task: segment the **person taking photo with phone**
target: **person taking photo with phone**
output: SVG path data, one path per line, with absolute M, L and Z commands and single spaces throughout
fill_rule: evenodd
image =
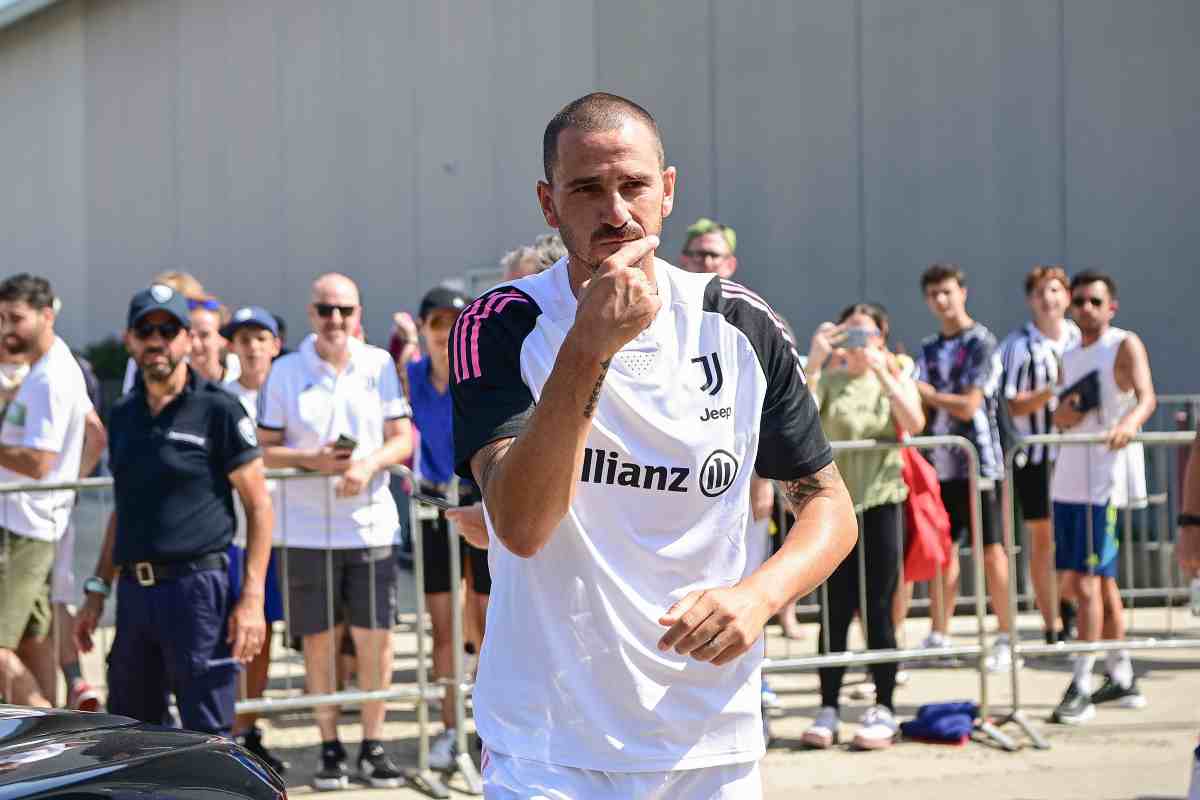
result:
M 819 407 L 822 428 L 832 440 L 876 439 L 895 442 L 900 434 L 916 434 L 924 428 L 925 420 L 915 382 L 901 371 L 894 356 L 886 350 L 883 332 L 889 327 L 885 310 L 876 304 L 860 303 L 845 308 L 836 323 L 822 323 L 812 338 L 808 362 L 808 387 Z M 827 583 L 828 629 L 822 628 L 819 639 L 822 653 L 845 651 L 850 623 L 856 611 L 861 615 L 870 649 L 892 649 L 897 646 L 892 610 L 903 553 L 903 503 L 909 493 L 901 474 L 902 464 L 900 450 L 866 453 L 844 453 L 834 457 L 861 520 L 860 536 L 853 553 L 834 570 Z M 898 728 L 893 701 L 897 667 L 895 663 L 871 665 L 877 700 L 863 715 L 853 742 L 858 749 L 883 749 L 893 744 Z M 807 746 L 822 749 L 839 741 L 839 696 L 845 667 L 829 667 L 820 669 L 822 708 L 801 739 Z M 859 566 L 861 557 L 865 563 L 865 608 L 860 608 Z M 828 371 L 822 368 L 831 358 L 840 365 Z

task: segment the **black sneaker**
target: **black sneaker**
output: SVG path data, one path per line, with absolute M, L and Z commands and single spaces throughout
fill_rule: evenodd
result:
M 285 774 L 289 765 L 272 754 L 263 744 L 260 730 L 255 726 L 236 738 L 237 743 L 267 764 L 281 776 Z
M 385 752 L 381 743 L 377 741 L 364 740 L 357 762 L 360 776 L 364 782 L 375 788 L 396 788 L 402 785 L 404 778 L 404 773 L 396 766 Z
M 1116 701 L 1121 708 L 1136 709 L 1145 707 L 1147 703 L 1145 696 L 1138 689 L 1136 676 L 1129 687 L 1123 687 L 1106 674 L 1105 680 L 1102 686 L 1090 696 L 1093 704 L 1097 704 Z
M 1057 633 L 1052 631 L 1045 631 L 1044 634 L 1045 640 L 1048 645 L 1052 645 L 1061 640 L 1061 632 Z
M 1095 713 L 1095 708 L 1089 695 L 1080 691 L 1072 680 L 1060 702 L 1051 715 L 1050 721 L 1055 723 L 1073 725 L 1078 725 L 1094 717 Z
M 350 784 L 350 770 L 347 764 L 347 755 L 339 740 L 322 744 L 321 757 L 321 766 L 314 775 L 312 783 L 313 787 L 320 791 L 332 791 L 342 789 L 348 789 Z

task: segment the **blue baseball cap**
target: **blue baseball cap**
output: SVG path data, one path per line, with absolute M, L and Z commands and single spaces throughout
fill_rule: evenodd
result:
M 190 328 L 190 314 L 186 296 L 164 284 L 155 284 L 134 294 L 129 306 L 127 326 L 132 329 L 146 316 L 157 311 L 162 311 L 172 315 L 184 328 Z
M 232 339 L 237 330 L 250 326 L 261 328 L 269 331 L 278 338 L 279 334 L 278 325 L 273 315 L 266 309 L 260 306 L 245 306 L 239 308 L 233 313 L 229 322 L 220 331 L 222 337 L 228 340 Z

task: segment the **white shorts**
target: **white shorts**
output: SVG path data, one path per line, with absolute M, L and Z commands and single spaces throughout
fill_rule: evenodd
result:
M 50 597 L 52 603 L 75 606 L 81 601 L 76 592 L 74 561 L 75 525 L 71 520 L 56 545 L 56 552 L 51 574 L 51 582 Z
M 485 748 L 482 761 L 485 800 L 649 800 L 759 800 L 763 797 L 761 775 L 757 761 L 686 770 L 648 772 L 608 772 L 567 767 L 500 754 Z

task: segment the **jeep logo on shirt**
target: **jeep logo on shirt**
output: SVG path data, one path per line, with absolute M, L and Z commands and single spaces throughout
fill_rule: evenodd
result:
M 738 471 L 739 466 L 736 457 L 724 450 L 716 450 L 706 459 L 701 468 L 699 478 L 701 492 L 708 497 L 716 497 L 724 493 L 733 483 Z

